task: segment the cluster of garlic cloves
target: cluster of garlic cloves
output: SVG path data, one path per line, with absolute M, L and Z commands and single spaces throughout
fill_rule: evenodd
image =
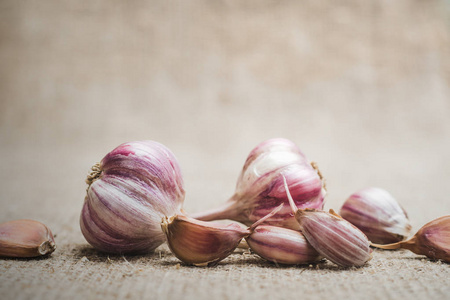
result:
M 282 204 L 248 228 L 244 228 L 235 223 L 223 224 L 205 221 L 201 221 L 182 215 L 175 215 L 171 217 L 164 217 L 161 223 L 162 230 L 166 235 L 168 245 L 172 253 L 184 263 L 199 266 L 213 266 L 231 254 L 245 237 L 249 247 L 253 252 L 269 261 L 279 264 L 305 264 L 319 261 L 321 257 L 319 253 L 315 251 L 300 232 L 290 229 L 268 225 L 261 225 L 277 213 L 283 208 Z
M 284 204 L 280 204 L 278 207 L 249 227 L 250 234 L 245 239 L 250 249 L 259 256 L 271 262 L 278 264 L 296 265 L 313 263 L 321 260 L 322 258 L 318 252 L 311 246 L 300 231 L 287 228 L 270 225 L 265 225 L 264 223 L 279 212 L 283 208 Z
M 87 178 L 88 188 L 80 218 L 80 225 L 83 235 L 90 244 L 99 250 L 111 253 L 147 253 L 152 251 L 166 240 L 160 226 L 161 217 L 180 213 L 185 195 L 181 173 L 177 160 L 171 151 L 162 144 L 152 141 L 138 141 L 121 144 L 105 156 L 99 164 L 94 166 L 92 172 Z
M 22 219 L 24 220 L 16 220 L 7 222 L 0 224 L 0 257 L 17 257 L 26 258 L 43 256 L 51 254 L 56 248 L 56 246 L 52 232 L 47 226 L 40 222 L 32 220 Z
M 371 187 L 359 191 L 351 195 L 345 202 L 340 210 L 340 215 L 345 219 L 357 227 L 364 232 L 371 242 L 381 244 L 386 244 L 401 241 L 408 237 L 412 228 L 406 212 L 400 205 L 392 195 L 383 189 Z
M 240 222 L 249 226 L 264 216 L 268 214 L 276 207 L 283 203 L 288 204 L 283 182 L 279 175 L 281 171 L 290 185 L 292 196 L 296 205 L 300 208 L 314 208 L 319 209 L 323 207 L 326 191 L 323 178 L 315 163 L 310 163 L 298 147 L 288 139 L 276 138 L 262 142 L 253 149 L 248 156 L 238 179 L 234 195 L 221 207 L 204 212 L 192 215 L 196 219 L 207 221 L 222 219 L 228 219 Z M 295 229 L 299 228 L 298 224 L 293 217 L 288 205 L 266 221 L 268 224 Z

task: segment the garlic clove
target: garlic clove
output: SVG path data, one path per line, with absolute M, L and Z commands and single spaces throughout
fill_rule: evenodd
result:
M 175 215 L 171 217 L 164 217 L 161 223 L 161 227 L 166 236 L 167 242 L 171 251 L 177 258 L 186 263 L 198 266 L 213 266 L 231 254 L 236 248 L 244 237 L 251 233 L 248 230 L 234 223 L 225 225 L 201 221 L 182 215 Z
M 289 192 L 289 189 L 286 181 L 283 176 L 286 191 L 291 207 L 296 219 L 300 225 L 301 230 L 307 240 L 315 249 L 319 253 L 334 263 L 343 267 L 362 266 L 371 259 L 372 255 L 369 241 L 363 232 L 347 221 L 342 218 L 332 210 L 328 212 L 312 209 L 307 209 L 301 210 L 297 208 Z
M 310 245 L 301 232 L 286 228 L 268 225 L 261 225 L 269 220 L 283 208 L 284 204 L 281 204 L 270 212 L 270 213 L 260 219 L 249 227 L 250 235 L 246 237 L 247 244 L 253 252 L 266 259 L 274 263 L 287 264 L 305 264 L 319 261 L 321 258 L 319 253 Z
M 401 249 L 399 248 L 407 249 L 418 255 L 424 255 L 432 259 L 439 259 L 450 263 L 450 215 L 447 215 L 434 220 L 426 224 L 411 238 L 407 240 L 385 245 L 377 244 L 372 244 L 372 246 L 383 249 Z
M 50 229 L 43 224 L 37 221 L 24 219 L 22 220 L 16 220 L 7 222 L 0 224 L 0 257 L 23 257 L 21 258 L 44 256 L 52 253 L 56 247 L 53 235 Z
M 165 238 L 160 226 L 161 218 L 166 215 L 171 215 L 180 213 L 185 194 L 180 168 L 174 155 L 168 148 L 161 144 L 153 141 L 137 141 L 122 144 L 115 148 L 104 157 L 101 162 L 93 167 L 91 173 L 86 180 L 88 187 L 80 218 L 80 228 L 87 241 L 98 250 L 111 253 L 149 253 L 164 242 Z
M 409 236 L 411 229 L 411 225 L 405 210 L 399 204 L 392 195 L 383 189 L 371 187 L 364 189 L 353 194 L 345 201 L 340 211 L 340 215 L 345 219 L 357 227 L 366 234 L 370 241 L 381 244 L 385 244 L 397 242 L 403 240 Z
M 249 226 L 267 214 L 280 204 L 288 202 L 282 180 L 279 175 L 283 173 L 292 188 L 292 195 L 297 206 L 304 208 L 313 208 L 322 209 L 326 193 L 323 178 L 316 164 L 308 162 L 305 156 L 295 144 L 287 139 L 278 138 L 264 141 L 251 151 L 246 161 L 238 179 L 234 195 L 221 207 L 197 214 L 191 215 L 197 219 L 207 221 L 221 219 L 230 219 L 240 222 Z M 295 229 L 300 228 L 287 205 L 281 210 L 268 220 L 267 224 L 275 225 Z
M 267 225 L 258 225 L 246 239 L 248 245 L 252 251 L 266 260 L 279 264 L 306 264 L 316 262 L 321 260 L 321 256 L 308 242 L 301 232 L 291 229 Z
M 332 213 L 328 213 L 324 211 L 310 210 L 300 210 L 296 213 L 296 217 L 301 227 L 302 232 L 313 247 L 326 258 L 338 265 L 345 267 L 357 266 L 361 266 L 371 259 L 371 251 L 369 242 L 366 236 L 358 229 L 350 223 L 343 219 L 337 217 Z

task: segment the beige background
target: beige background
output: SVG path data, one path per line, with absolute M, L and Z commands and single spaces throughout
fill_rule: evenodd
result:
M 78 220 L 85 191 L 84 179 L 91 166 L 121 142 L 144 139 L 156 140 L 168 146 L 178 158 L 184 175 L 186 192 L 185 210 L 195 212 L 219 205 L 233 193 L 237 177 L 248 153 L 259 142 L 272 137 L 286 137 L 298 144 L 311 160 L 317 161 L 328 182 L 327 208 L 339 208 L 347 196 L 365 186 L 378 186 L 389 190 L 407 210 L 415 231 L 431 219 L 450 213 L 450 5 L 445 1 L 164 1 L 1 1 L 0 6 L 0 222 L 22 218 L 36 219 L 46 223 L 57 235 L 58 250 L 47 260 L 0 260 L 0 294 L 2 299 L 276 299 L 372 298 L 377 299 L 445 299 L 450 293 L 448 264 L 433 262 L 407 252 L 376 252 L 368 266 L 360 269 L 342 270 L 328 263 L 313 267 L 280 267 L 248 254 L 236 253 L 215 268 L 205 269 L 180 265 L 165 247 L 147 256 L 109 256 L 95 251 L 86 243 L 79 229 Z

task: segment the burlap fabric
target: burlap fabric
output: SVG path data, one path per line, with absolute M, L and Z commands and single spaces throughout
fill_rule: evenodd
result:
M 78 220 L 86 188 L 84 180 L 91 166 L 121 142 L 151 138 L 168 146 L 178 158 L 184 175 L 186 193 L 185 210 L 195 212 L 219 205 L 232 195 L 238 175 L 248 153 L 258 143 L 271 137 L 286 137 L 297 143 L 311 160 L 317 161 L 328 183 L 327 208 L 339 208 L 347 196 L 365 186 L 380 186 L 391 192 L 407 210 L 415 231 L 428 221 L 450 213 L 449 189 L 450 173 L 450 25 L 448 4 L 444 1 L 98 1 L 0 1 L 0 108 L 1 200 L 0 221 L 27 218 L 43 221 L 56 233 L 57 250 L 50 258 L 29 260 L 0 259 L 0 299 L 315 299 L 449 299 L 449 264 L 431 261 L 406 251 L 375 251 L 373 259 L 364 268 L 344 270 L 326 262 L 315 266 L 286 267 L 268 263 L 254 255 L 239 251 L 213 268 L 200 268 L 183 265 L 163 246 L 153 254 L 142 256 L 112 256 L 97 252 L 86 243 L 79 229 Z

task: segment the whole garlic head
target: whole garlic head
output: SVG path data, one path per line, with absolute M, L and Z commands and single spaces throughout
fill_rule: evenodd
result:
M 311 208 L 322 209 L 326 192 L 323 179 L 315 164 L 311 164 L 302 152 L 292 141 L 281 138 L 274 138 L 261 143 L 252 150 L 248 156 L 238 179 L 234 195 L 221 207 L 198 214 L 194 214 L 193 217 L 205 221 L 221 219 L 230 219 L 240 222 L 249 226 L 270 212 L 282 203 L 288 203 L 281 174 L 285 176 L 289 184 L 294 201 L 299 208 Z M 269 224 L 295 229 L 299 229 L 299 225 L 293 216 L 289 206 L 285 205 L 279 212 L 265 222 Z
M 177 160 L 171 151 L 162 144 L 152 141 L 136 141 L 122 144 L 106 155 L 99 164 L 94 166 L 90 175 L 86 181 L 89 185 L 82 210 L 80 220 L 81 231 L 88 242 L 96 248 L 102 251 L 114 253 L 141 253 L 150 252 L 164 242 L 165 238 L 160 226 L 161 219 L 165 216 L 169 216 L 180 213 L 185 195 L 181 173 Z
M 390 193 L 380 188 L 370 187 L 353 194 L 346 200 L 340 211 L 340 215 L 345 219 L 357 227 L 366 234 L 370 241 L 374 243 L 383 244 L 393 243 L 403 240 L 409 236 L 412 227 L 405 211 Z

